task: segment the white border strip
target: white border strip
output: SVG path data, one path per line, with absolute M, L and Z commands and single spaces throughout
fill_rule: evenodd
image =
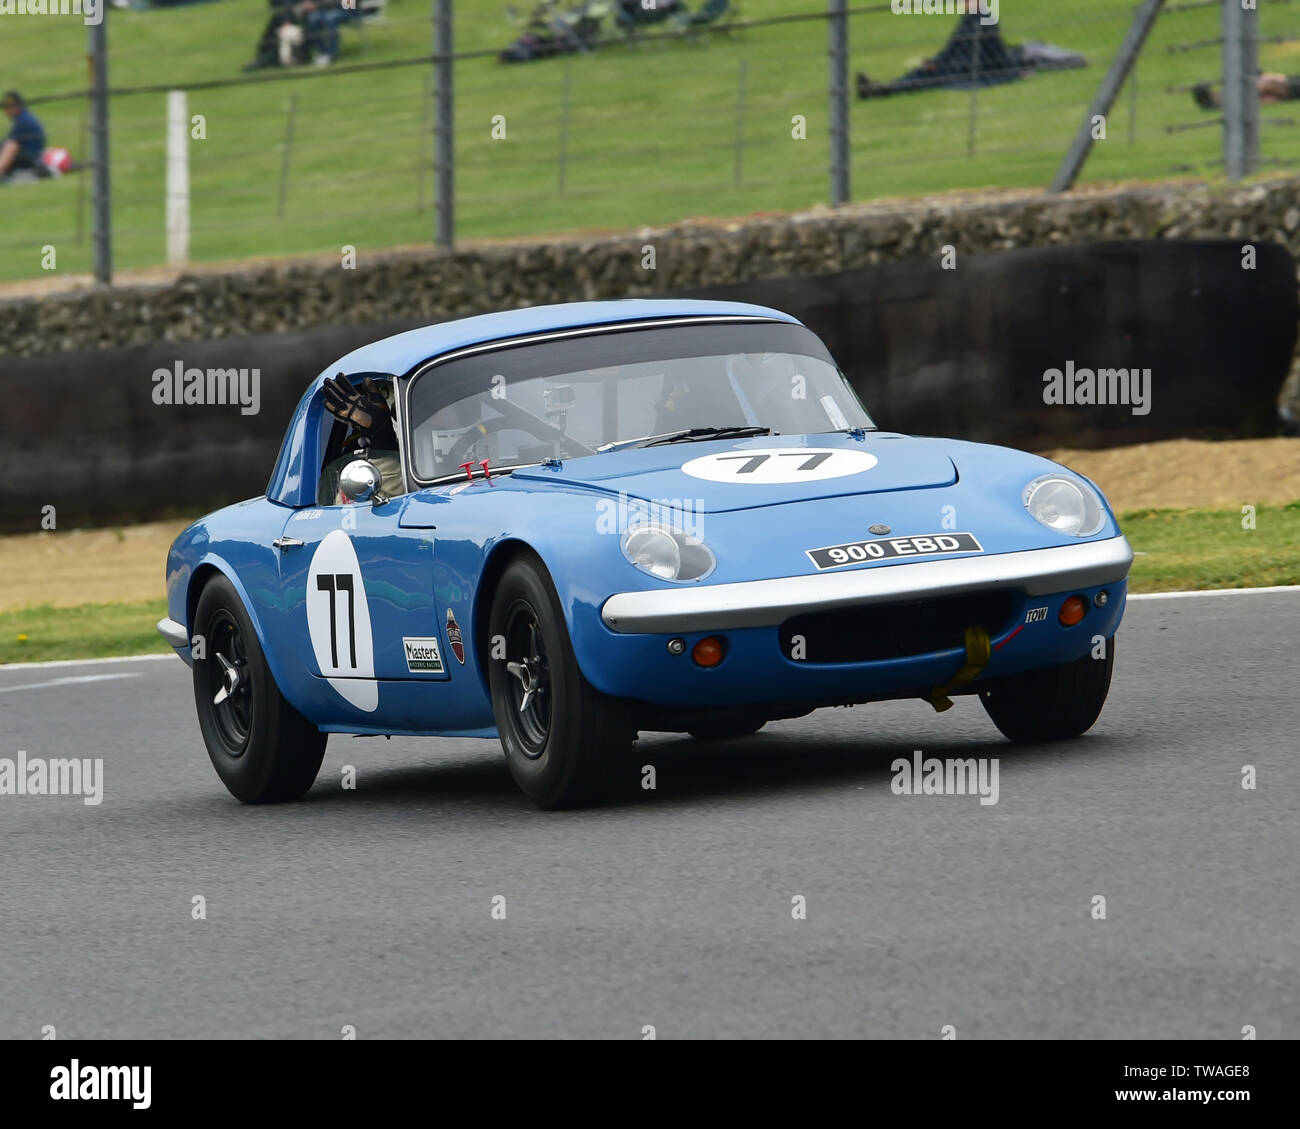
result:
M 1132 594 L 1127 596 L 1127 601 L 1153 600 L 1226 595 L 1233 594 L 1251 594 L 1290 592 L 1300 592 L 1300 584 L 1290 586 L 1255 587 L 1203 590 Z
M 78 660 L 61 660 L 42 662 L 0 664 L 0 672 L 30 669 L 49 669 L 76 666 L 169 660 L 177 656 L 173 654 L 146 654 L 142 655 Z M 1153 600 L 1227 595 L 1291 592 L 1300 592 L 1300 585 L 1222 589 L 1135 594 L 1128 594 L 1127 601 Z
M 0 672 L 30 669 L 51 669 L 63 667 L 167 660 L 177 657 L 174 652 L 170 654 L 152 654 L 76 660 L 57 660 L 53 661 L 0 664 Z

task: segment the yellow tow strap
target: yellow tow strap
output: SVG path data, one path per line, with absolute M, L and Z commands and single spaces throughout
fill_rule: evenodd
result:
M 990 638 L 987 632 L 979 626 L 968 626 L 965 631 L 966 662 L 953 679 L 947 683 L 932 690 L 928 699 L 936 712 L 943 712 L 951 708 L 953 703 L 948 695 L 953 691 L 967 684 L 977 677 L 990 660 L 991 650 Z

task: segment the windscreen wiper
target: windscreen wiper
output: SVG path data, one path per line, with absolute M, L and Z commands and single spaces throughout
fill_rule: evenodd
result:
M 718 439 L 755 437 L 773 434 L 770 428 L 761 426 L 740 425 L 736 426 L 692 428 L 653 439 L 645 444 L 646 447 L 657 445 Z

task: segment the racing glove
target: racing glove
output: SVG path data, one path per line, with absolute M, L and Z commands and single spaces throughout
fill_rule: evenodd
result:
M 352 426 L 355 431 L 368 437 L 375 449 L 396 450 L 396 443 L 391 412 L 382 390 L 373 378 L 367 377 L 359 387 L 351 385 L 341 373 L 324 383 L 325 407 L 336 418 Z

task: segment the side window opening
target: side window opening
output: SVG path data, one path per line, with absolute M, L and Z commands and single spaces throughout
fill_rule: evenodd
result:
M 329 426 L 323 449 L 317 496 L 318 506 L 330 506 L 351 504 L 339 494 L 338 483 L 343 468 L 358 456 L 364 435 L 360 430 L 326 413 L 324 417 Z M 395 497 L 407 493 L 399 440 L 395 435 L 395 442 L 383 447 L 370 446 L 369 458 L 380 470 L 384 495 Z M 381 389 L 396 420 L 397 400 L 393 379 L 385 377 L 371 377 Z M 361 378 L 348 377 L 349 382 L 355 386 L 361 383 Z

